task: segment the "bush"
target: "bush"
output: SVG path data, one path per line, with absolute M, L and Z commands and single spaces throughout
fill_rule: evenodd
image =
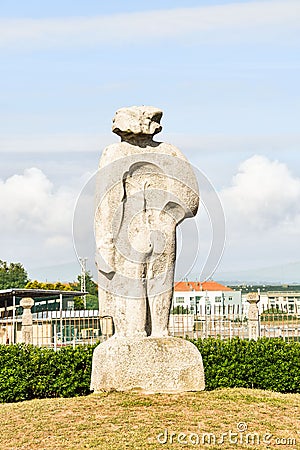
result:
M 232 340 L 208 339 L 192 341 L 197 347 L 202 355 L 205 373 L 206 389 L 211 390 L 223 387 L 233 387 L 256 388 L 286 393 L 300 393 L 300 343 L 287 343 L 280 339 L 269 339 L 263 338 L 256 341 L 249 341 L 236 338 Z M 71 397 L 89 394 L 92 360 L 92 353 L 96 345 L 72 347 L 64 347 L 55 352 L 53 349 L 41 348 L 30 345 L 18 344 L 8 346 L 0 345 L 0 402 L 14 402 L 38 398 Z
M 71 347 L 65 347 L 55 352 L 53 349 L 41 348 L 30 345 L 17 344 L 8 346 L 0 345 L 0 402 L 13 402 L 37 398 L 70 397 L 90 394 L 89 388 L 91 375 L 92 353 L 95 346 L 79 346 L 74 349 Z
M 210 338 L 207 339 L 192 341 L 197 347 L 202 355 L 205 373 L 206 389 L 211 390 L 223 387 L 235 387 L 254 388 L 275 391 L 285 393 L 300 393 L 300 344 L 296 342 L 286 342 L 278 338 L 271 339 L 263 338 L 256 341 L 253 340 L 249 341 L 236 338 L 232 340 L 223 340 Z

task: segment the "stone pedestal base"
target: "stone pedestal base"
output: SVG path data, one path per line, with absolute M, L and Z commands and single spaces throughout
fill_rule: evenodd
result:
M 188 391 L 200 391 L 205 389 L 204 372 L 201 354 L 192 343 L 183 339 L 171 337 L 161 338 L 148 337 L 142 338 L 118 338 L 114 336 L 96 347 L 93 354 L 91 388 L 95 392 L 109 391 L 114 390 L 121 391 L 138 390 L 145 393 L 178 393 Z

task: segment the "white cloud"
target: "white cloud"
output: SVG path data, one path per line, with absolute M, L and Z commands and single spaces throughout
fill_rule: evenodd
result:
M 241 164 L 230 185 L 221 191 L 220 195 L 225 211 L 227 226 L 227 244 L 222 264 L 223 270 L 243 269 L 275 265 L 299 260 L 300 242 L 300 179 L 293 175 L 286 165 L 256 154 Z M 68 261 L 76 261 L 72 240 L 72 225 L 73 209 L 80 186 L 70 188 L 65 185 L 57 188 L 39 168 L 29 168 L 19 175 L 14 175 L 4 180 L 0 180 L 0 259 L 22 262 L 29 271 L 34 267 L 55 266 Z M 211 239 L 211 234 L 201 218 L 200 223 L 200 249 L 201 257 L 192 272 L 199 273 Z M 88 262 L 93 266 L 93 256 L 92 252 Z M 63 274 L 57 278 L 66 279 Z M 202 217 L 204 212 L 202 206 Z
M 292 174 L 287 165 L 278 161 L 269 159 L 260 155 L 255 155 L 242 163 L 238 169 L 237 174 L 233 177 L 231 185 L 220 192 L 220 196 L 224 207 L 227 225 L 226 227 L 227 241 L 224 257 L 221 264 L 221 270 L 230 271 L 276 266 L 293 262 L 299 261 L 300 243 L 300 179 Z
M 0 222 L 0 232 L 9 231 L 18 233 L 27 232 L 57 235 L 63 234 L 70 232 L 71 226 L 72 215 L 74 204 L 74 195 L 70 191 L 62 189 L 55 192 L 53 185 L 40 169 L 34 168 L 30 168 L 25 170 L 23 175 L 13 175 L 5 181 L 0 181 L 0 216 L 5 219 Z
M 35 266 L 45 266 L 56 265 L 68 261 L 76 260 L 72 242 L 72 218 L 77 192 L 66 187 L 55 189 L 53 184 L 39 168 L 28 168 L 20 175 L 14 175 L 4 180 L 0 180 L 0 259 L 11 261 L 21 261 L 28 271 Z
M 221 197 L 229 224 L 234 224 L 239 227 L 259 229 L 269 230 L 269 229 L 287 226 L 297 222 L 300 214 L 300 179 L 293 176 L 286 165 L 278 161 L 272 161 L 264 156 L 259 155 L 255 155 L 242 163 L 232 181 L 232 185 L 220 192 Z
M 71 17 L 48 19 L 1 19 L 0 24 L 0 45 L 4 47 L 15 45 L 22 49 L 28 44 L 35 47 L 48 47 L 88 45 L 114 43 L 122 45 L 126 42 L 148 42 L 163 38 L 182 38 L 186 36 L 195 41 L 198 32 L 202 37 L 207 33 L 211 32 L 209 39 L 222 41 L 225 35 L 214 32 L 224 30 L 229 32 L 228 38 L 235 38 L 235 32 L 239 32 L 239 41 L 244 33 L 252 29 L 251 39 L 258 37 L 258 32 L 268 38 L 272 26 L 276 32 L 283 25 L 287 31 L 299 26 L 300 12 L 300 3 L 296 0 L 272 0 L 268 1 L 256 1 L 244 3 L 235 3 L 200 7 L 117 14 L 108 16 L 86 17 Z

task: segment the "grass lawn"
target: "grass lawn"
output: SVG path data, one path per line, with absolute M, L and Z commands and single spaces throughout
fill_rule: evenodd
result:
M 93 394 L 89 396 L 66 399 L 55 399 L 35 400 L 12 404 L 0 404 L 1 431 L 0 450 L 21 449 L 32 449 L 41 450 L 45 449 L 66 450 L 91 448 L 96 449 L 180 449 L 184 448 L 213 449 L 262 449 L 271 448 L 300 449 L 300 394 L 282 394 L 265 391 L 245 389 L 222 389 L 209 392 L 190 393 L 171 395 L 143 395 L 139 393 L 127 393 Z M 210 437 L 204 433 L 211 433 Z

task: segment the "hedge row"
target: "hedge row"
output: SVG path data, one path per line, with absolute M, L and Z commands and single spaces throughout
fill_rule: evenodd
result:
M 287 393 L 300 393 L 300 343 L 287 343 L 280 339 L 261 339 L 256 342 L 238 339 L 224 340 L 210 338 L 201 340 L 192 341 L 201 352 L 205 370 L 206 389 L 211 390 L 222 387 L 234 387 L 257 388 Z M 0 402 L 15 402 L 37 398 L 70 397 L 89 394 L 91 371 L 93 346 L 64 347 L 58 351 L 42 348 L 17 344 L 8 346 L 0 345 Z
M 296 342 L 286 342 L 279 338 L 253 340 L 249 341 L 236 338 L 232 340 L 224 340 L 210 338 L 201 340 L 192 341 L 197 347 L 202 355 L 205 372 L 206 389 L 211 390 L 222 387 L 235 387 L 254 388 L 275 391 L 285 393 L 300 393 L 300 343 Z
M 15 402 L 37 398 L 70 397 L 89 394 L 90 379 L 91 375 L 92 353 L 95 346 L 79 346 L 74 349 L 70 347 L 61 348 L 58 352 L 51 349 L 41 348 L 30 345 L 17 344 L 8 346 L 0 345 L 0 402 Z

